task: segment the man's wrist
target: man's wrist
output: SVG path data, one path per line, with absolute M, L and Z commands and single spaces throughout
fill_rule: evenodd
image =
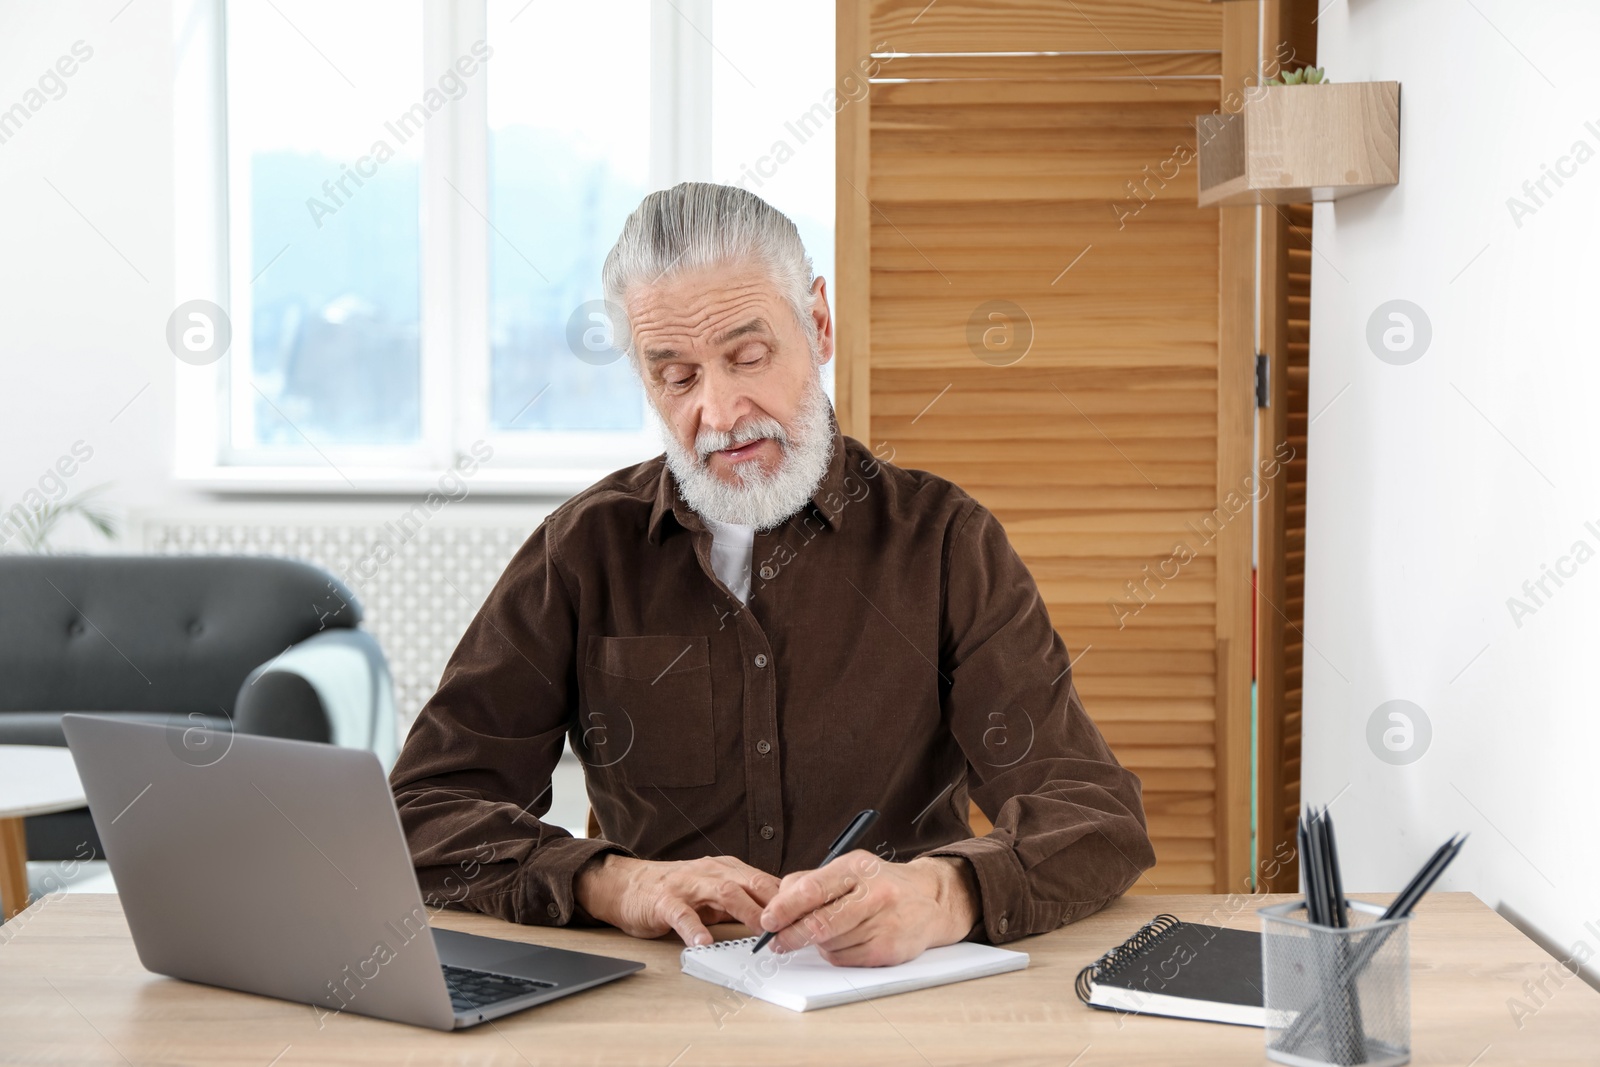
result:
M 616 852 L 602 852 L 592 857 L 579 868 L 573 879 L 573 895 L 576 906 L 588 916 L 602 922 L 608 922 L 612 902 L 620 896 L 620 882 L 627 877 L 626 867 L 631 858 Z
M 951 856 L 931 856 L 911 861 L 912 865 L 924 865 L 933 875 L 934 897 L 939 910 L 947 917 L 946 937 L 941 943 L 954 943 L 965 939 L 981 917 L 980 889 L 973 867 L 963 858 Z

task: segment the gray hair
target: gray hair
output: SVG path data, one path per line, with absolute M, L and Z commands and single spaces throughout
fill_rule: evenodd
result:
M 626 221 L 617 241 L 601 267 L 604 296 L 612 309 L 614 336 L 630 357 L 636 356 L 630 324 L 627 320 L 625 298 L 632 285 L 653 283 L 686 272 L 750 260 L 766 268 L 814 349 L 818 333 L 810 312 L 814 271 L 793 221 L 758 196 L 740 187 L 698 182 L 687 182 L 648 194 Z

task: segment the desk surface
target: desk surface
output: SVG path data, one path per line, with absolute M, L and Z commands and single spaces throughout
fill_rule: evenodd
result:
M 521 927 L 458 911 L 436 915 L 436 926 L 644 960 L 648 969 L 617 983 L 458 1033 L 442 1033 L 344 1014 L 319 1023 L 309 1007 L 157 977 L 141 969 L 118 900 L 112 895 L 69 894 L 43 899 L 0 931 L 0 1063 L 199 1063 L 284 1067 L 306 1063 L 637 1064 L 678 1067 L 706 1064 L 1047 1064 L 1092 1067 L 1104 1064 L 1265 1063 L 1261 1030 L 1151 1017 L 1130 1018 L 1084 1008 L 1071 990 L 1077 970 L 1162 910 L 1187 919 L 1256 930 L 1255 907 L 1280 897 L 1132 896 L 1077 924 L 1013 944 L 1033 957 L 1027 971 L 803 1014 L 753 1000 L 734 1011 L 721 988 L 682 975 L 672 941 L 640 942 L 612 930 Z M 1600 995 L 1556 966 L 1548 955 L 1469 893 L 1430 895 L 1413 925 L 1413 1063 L 1483 1067 L 1600 1063 Z M 1530 1004 L 1522 983 L 1544 979 L 1548 996 L 1519 1027 L 1506 1002 L 1514 996 Z M 725 927 L 717 936 L 743 936 L 743 927 Z

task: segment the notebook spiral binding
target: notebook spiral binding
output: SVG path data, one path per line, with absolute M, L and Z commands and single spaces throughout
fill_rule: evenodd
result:
M 1078 973 L 1075 983 L 1075 991 L 1082 1002 L 1089 1005 L 1094 981 L 1114 975 L 1121 967 L 1141 955 L 1181 924 L 1178 918 L 1170 914 L 1163 913 L 1158 915 L 1120 945 L 1113 948 Z
M 753 936 L 735 939 L 698 946 L 688 946 L 682 951 L 692 953 L 721 950 L 738 946 L 753 946 L 760 938 Z

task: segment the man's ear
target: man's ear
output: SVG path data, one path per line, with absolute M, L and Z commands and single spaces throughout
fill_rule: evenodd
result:
M 819 366 L 827 363 L 833 356 L 835 352 L 833 320 L 828 300 L 826 279 L 820 276 L 815 279 L 811 290 L 812 294 L 811 317 L 817 333 L 817 358 Z

